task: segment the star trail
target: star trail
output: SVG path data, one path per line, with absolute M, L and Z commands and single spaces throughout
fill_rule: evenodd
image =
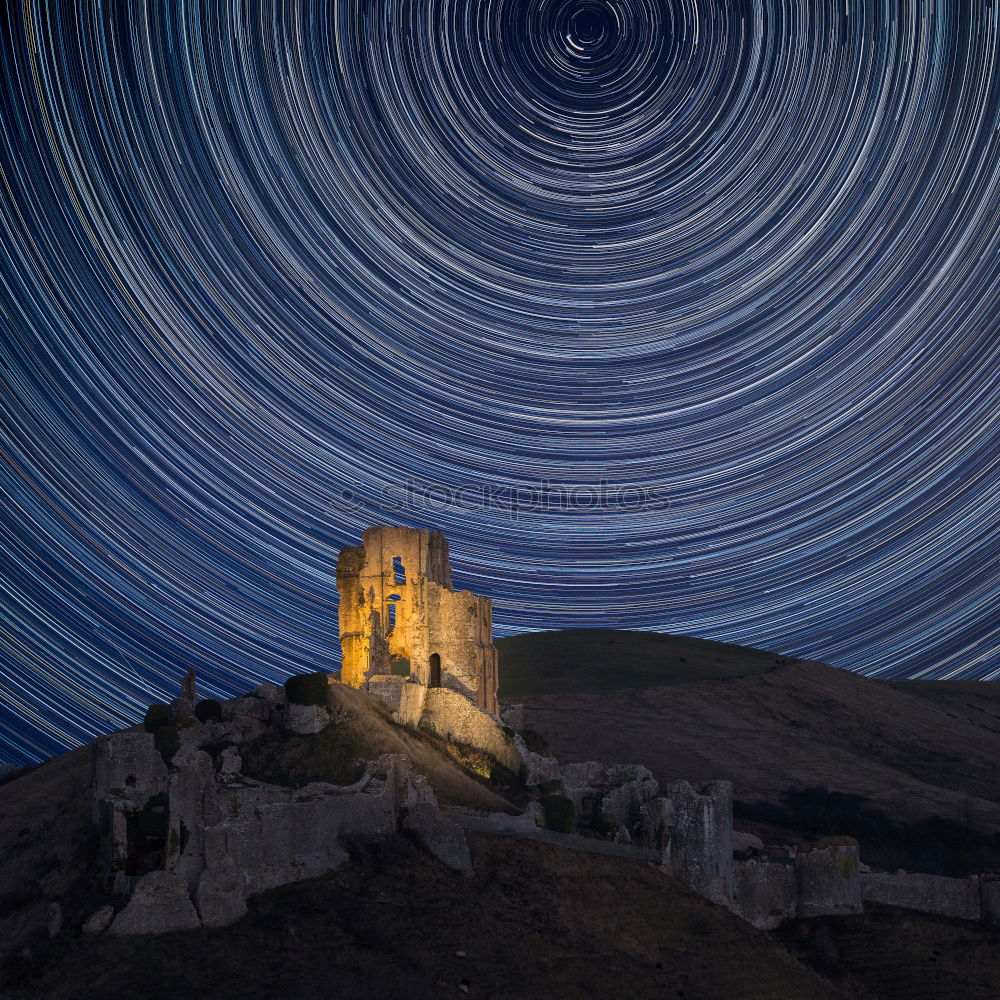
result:
M 32 762 L 134 721 L 194 666 L 203 694 L 227 695 L 298 671 L 337 668 L 335 555 L 373 522 L 438 527 L 449 537 L 457 583 L 494 598 L 498 633 L 590 625 L 681 632 L 800 655 L 876 676 L 991 678 L 1000 674 L 997 576 L 1000 253 L 1000 4 L 993 0 L 806 0 L 214 0 L 210 3 L 38 2 L 5 5 L 0 24 L 0 760 Z

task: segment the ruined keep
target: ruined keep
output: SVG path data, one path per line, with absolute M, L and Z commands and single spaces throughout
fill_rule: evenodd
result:
M 339 626 L 343 658 L 341 682 L 360 688 L 376 677 L 401 676 L 427 689 L 444 688 L 460 693 L 480 708 L 495 715 L 499 712 L 497 651 L 492 642 L 492 601 L 467 591 L 453 590 L 447 542 L 441 532 L 397 526 L 377 526 L 364 531 L 362 545 L 342 548 L 337 562 L 337 585 L 340 599 Z

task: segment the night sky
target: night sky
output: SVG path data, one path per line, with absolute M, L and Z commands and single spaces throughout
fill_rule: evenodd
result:
M 498 634 L 584 625 L 680 632 L 802 655 L 873 675 L 984 678 L 1000 674 L 997 577 L 1000 255 L 1000 4 L 995 0 L 755 0 L 405 0 L 11 3 L 0 17 L 0 761 L 35 761 L 134 721 L 194 666 L 204 696 L 339 664 L 334 573 L 337 551 L 373 522 L 438 527 L 449 537 L 457 584 L 493 597 Z

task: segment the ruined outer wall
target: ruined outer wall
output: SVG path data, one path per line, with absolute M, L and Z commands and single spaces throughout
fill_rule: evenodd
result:
M 442 686 L 462 693 L 480 707 L 494 714 L 499 714 L 499 705 L 496 694 L 498 687 L 498 654 L 492 640 L 492 609 L 490 600 L 469 591 L 451 591 L 436 588 L 429 605 L 437 604 L 436 612 L 430 615 L 429 652 L 436 652 L 441 656 L 442 670 Z
M 664 794 L 672 802 L 675 817 L 671 843 L 671 855 L 674 874 L 688 886 L 712 901 L 725 905 L 731 903 L 733 890 L 732 849 L 732 783 L 728 781 L 715 781 L 694 785 L 682 780 L 669 785 Z
M 920 873 L 907 873 L 893 874 L 872 872 L 861 874 L 861 897 L 864 902 L 876 902 L 942 916 L 970 920 L 979 920 L 981 916 L 980 891 L 979 881 L 975 878 L 952 878 Z

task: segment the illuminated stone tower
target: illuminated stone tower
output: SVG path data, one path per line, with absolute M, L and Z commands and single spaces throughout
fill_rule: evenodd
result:
M 396 526 L 377 526 L 364 531 L 362 545 L 342 548 L 337 562 L 337 583 L 340 599 L 339 624 L 343 658 L 341 681 L 358 688 L 377 675 L 401 674 L 426 687 L 444 687 L 462 694 L 479 707 L 497 714 L 498 662 L 492 639 L 491 600 L 466 591 L 453 591 L 446 538 L 439 532 Z

